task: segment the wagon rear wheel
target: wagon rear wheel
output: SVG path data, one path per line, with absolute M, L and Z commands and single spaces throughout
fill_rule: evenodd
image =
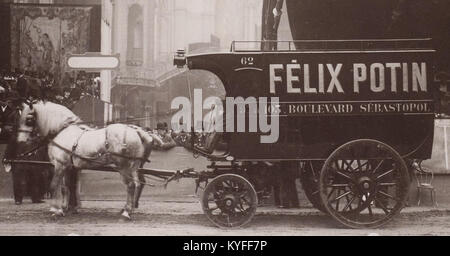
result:
M 204 191 L 201 203 L 204 212 L 207 216 L 209 220 L 217 226 L 223 228 L 237 228 L 249 223 L 255 214 L 258 203 L 257 200 L 257 194 L 251 183 L 241 176 L 233 174 L 224 174 L 213 179 L 206 187 Z
M 304 167 L 300 172 L 300 181 L 303 190 L 306 196 L 314 208 L 318 209 L 322 212 L 327 213 L 327 212 L 321 201 L 319 187 L 319 182 L 320 172 L 325 161 L 307 161 Z
M 381 226 L 393 218 L 404 206 L 409 189 L 409 177 L 408 170 L 404 161 L 398 153 L 391 147 L 379 141 L 365 139 L 350 142 L 336 149 L 326 161 L 321 171 L 319 183 L 321 201 L 329 214 L 338 221 L 349 228 L 373 228 Z

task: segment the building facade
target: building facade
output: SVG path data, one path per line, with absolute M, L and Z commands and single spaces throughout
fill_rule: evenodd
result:
M 259 40 L 261 27 L 261 15 L 262 1 L 258 0 L 241 1 L 237 0 L 218 0 L 214 1 L 208 0 L 102 0 L 104 27 L 102 37 L 104 44 L 102 48 L 105 54 L 120 54 L 120 70 L 111 73 L 111 94 L 110 99 L 114 106 L 112 120 L 131 122 L 146 127 L 155 127 L 157 122 L 170 120 L 170 104 L 172 99 L 178 96 L 187 96 L 189 90 L 186 79 L 174 78 L 180 71 L 173 66 L 173 55 L 177 49 L 191 50 L 196 52 L 229 50 L 232 40 Z M 217 79 L 205 75 L 203 84 L 216 83 Z M 106 74 L 103 81 L 109 81 Z M 195 83 L 190 89 L 196 88 Z M 195 80 L 199 75 L 193 75 Z
M 130 122 L 146 127 L 154 127 L 158 121 L 167 121 L 170 114 L 170 104 L 172 99 L 177 96 L 188 96 L 193 88 L 206 86 L 210 89 L 221 86 L 219 80 L 207 74 L 193 74 L 191 78 L 194 84 L 188 85 L 188 76 L 175 78 L 181 71 L 173 66 L 173 55 L 177 49 L 184 49 L 193 53 L 212 51 L 229 51 L 232 40 L 261 40 L 261 20 L 262 0 L 97 0 L 4 0 L 3 3 L 40 4 L 59 5 L 101 5 L 101 54 L 120 54 L 120 67 L 117 71 L 101 71 L 101 100 L 112 103 L 112 109 L 105 110 L 105 119 L 123 122 Z

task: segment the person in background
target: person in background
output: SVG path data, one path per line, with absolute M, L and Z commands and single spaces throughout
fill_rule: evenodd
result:
M 65 88 L 63 92 L 62 98 L 61 101 L 62 104 L 70 109 L 73 104 L 73 101 L 71 97 L 70 98 L 71 92 L 70 94 L 70 89 L 66 88 Z
M 79 100 L 81 96 L 81 90 L 80 85 L 81 87 L 81 82 L 77 81 L 73 81 L 75 82 L 72 82 L 70 92 L 70 97 L 73 102 L 75 102 Z
M 7 96 L 5 91 L 0 93 L 0 98 L 3 100 L 0 104 L 2 108 L 0 114 L 0 139 L 2 146 L 6 147 L 5 152 L 4 159 L 14 159 L 16 154 L 15 140 L 15 136 L 13 136 L 14 126 L 17 120 L 18 115 L 15 115 L 13 107 L 6 101 Z M 26 188 L 25 176 L 24 176 L 23 172 L 12 170 L 11 164 L 7 164 L 3 164 L 6 172 L 11 172 L 12 176 L 13 184 L 13 193 L 15 202 L 17 205 L 22 204 L 23 194 Z
M 156 134 L 153 136 L 158 138 L 154 140 L 154 145 L 156 150 L 168 150 L 175 147 L 177 145 L 176 143 L 168 132 L 168 125 L 161 122 L 157 124 L 157 127 Z
M 21 205 L 27 189 L 26 178 L 24 169 L 18 168 L 14 165 L 8 164 L 4 164 L 6 172 L 11 172 L 13 184 L 13 194 L 14 200 L 16 205 Z M 6 148 L 5 157 L 6 160 L 16 159 L 16 150 L 15 139 L 12 135 L 8 143 Z
M 17 144 L 14 134 L 14 126 L 17 120 L 18 116 L 14 114 L 14 110 L 8 103 L 4 103 L 2 110 L 4 109 L 1 114 L 1 119 L 0 124 L 1 128 L 1 135 L 2 141 L 6 143 L 6 146 L 4 158 L 6 160 L 16 159 Z M 23 197 L 26 191 L 26 178 L 25 174 L 22 170 L 15 168 L 10 164 L 3 163 L 6 172 L 11 172 L 13 184 L 13 194 L 16 206 L 22 204 Z M 4 93 L 0 93 L 0 95 L 4 95 Z
M 41 86 L 42 96 L 44 100 L 54 101 L 56 96 L 55 91 L 54 84 L 54 80 L 52 75 L 47 72 L 46 71 L 43 75 L 43 77 L 41 80 Z
M 278 207 L 283 208 L 299 208 L 299 204 L 298 193 L 296 186 L 296 180 L 298 177 L 298 170 L 294 164 L 286 163 L 281 163 L 275 167 L 275 171 L 270 179 L 275 179 L 274 190 L 274 195 L 275 203 Z
M 16 88 L 19 97 L 23 99 L 26 99 L 30 100 L 35 99 L 42 99 L 41 80 L 25 74 L 24 76 L 23 74 L 18 77 Z
M 45 176 L 48 172 L 47 168 L 43 168 L 27 164 L 14 164 L 4 163 L 5 172 L 11 172 L 13 184 L 13 193 L 15 204 L 18 205 L 22 204 L 23 198 L 29 194 L 33 203 L 41 203 L 46 190 L 46 180 Z M 20 144 L 16 143 L 15 128 L 19 115 L 13 104 L 6 103 L 6 105 L 2 108 L 0 125 L 1 129 L 0 141 L 7 143 L 6 147 L 4 159 L 9 160 L 21 159 L 24 160 L 36 160 L 43 161 L 48 160 L 47 149 L 43 148 L 26 156 L 21 156 L 20 153 L 28 152 L 33 145 L 36 145 L 37 142 L 28 144 Z
M 21 204 L 24 196 L 29 195 L 33 204 L 43 203 L 44 196 L 48 190 L 48 175 L 53 172 L 48 166 L 39 166 L 31 164 L 13 164 L 12 168 L 13 180 L 17 179 L 19 183 L 14 185 L 14 191 L 16 204 Z M 21 156 L 16 155 L 16 159 L 20 160 L 41 161 L 48 161 L 47 148 L 43 147 L 34 152 L 29 155 Z M 15 145 L 17 154 L 29 151 L 31 146 L 23 144 Z M 32 146 L 39 142 L 31 143 Z M 14 140 L 12 143 L 16 143 Z M 9 146 L 14 146 L 10 144 Z
M 222 133 L 217 131 L 216 130 L 216 123 L 221 119 L 224 121 L 226 126 L 226 121 L 224 118 L 224 111 L 214 111 L 216 108 L 215 104 L 211 106 L 211 111 L 207 118 L 209 119 L 208 126 L 207 125 L 205 132 L 200 136 L 204 136 L 204 143 L 202 143 L 202 145 L 197 146 L 197 150 L 198 149 L 208 154 L 212 154 L 216 148 L 219 142 L 222 138 Z

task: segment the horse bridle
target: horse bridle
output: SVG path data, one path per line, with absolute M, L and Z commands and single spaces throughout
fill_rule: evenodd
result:
M 34 114 L 29 114 L 24 118 L 26 118 L 25 122 L 26 126 L 31 127 L 29 128 L 25 128 L 17 129 L 17 132 L 30 133 L 30 134 L 35 132 L 36 118 Z
M 33 134 L 35 129 L 33 128 L 29 128 L 31 129 L 17 129 L 17 132 L 28 133 L 32 134 L 32 132 Z
M 36 119 L 35 112 L 31 112 L 33 113 L 29 113 L 26 117 L 25 124 L 28 126 L 33 127 L 29 129 L 17 129 L 17 132 L 30 133 L 30 134 L 35 132 Z M 28 105 L 30 109 L 34 111 L 33 103 L 34 104 L 38 102 L 38 101 L 32 98 L 29 98 L 24 100 L 24 103 Z M 19 109 L 19 114 L 21 114 L 21 112 Z

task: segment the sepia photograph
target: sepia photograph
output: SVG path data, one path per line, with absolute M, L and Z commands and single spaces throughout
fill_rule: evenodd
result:
M 275 246 L 269 237 L 331 236 L 450 236 L 450 1 L 446 0 L 0 0 L 0 236 L 184 236 L 172 248 L 182 255 L 190 255 L 252 252 L 262 256 Z M 221 242 L 213 237 L 248 237 Z

